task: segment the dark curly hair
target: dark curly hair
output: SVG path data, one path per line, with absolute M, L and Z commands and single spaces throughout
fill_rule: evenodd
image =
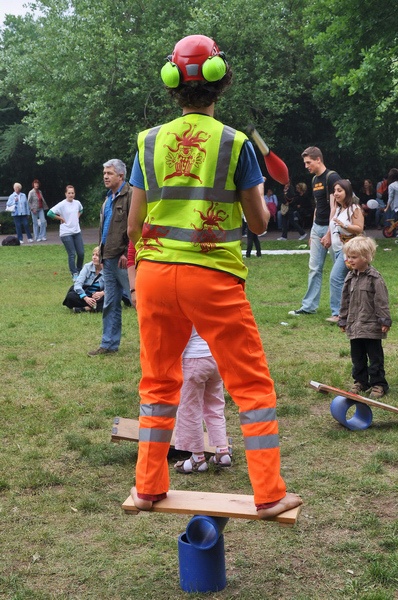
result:
M 223 78 L 219 81 L 214 82 L 200 81 L 191 81 L 183 83 L 177 88 L 167 88 L 168 93 L 178 104 L 182 108 L 204 108 L 209 106 L 218 100 L 222 94 L 232 83 L 232 70 L 228 67 L 227 72 Z

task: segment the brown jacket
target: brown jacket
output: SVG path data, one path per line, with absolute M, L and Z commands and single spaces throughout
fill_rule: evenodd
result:
M 129 241 L 127 233 L 127 221 L 130 207 L 132 192 L 132 187 L 126 181 L 123 187 L 113 203 L 111 222 L 108 231 L 105 246 L 101 243 L 104 220 L 104 209 L 108 198 L 106 198 L 101 208 L 100 215 L 99 241 L 102 259 L 118 258 L 122 255 L 127 256 L 127 250 Z
M 342 293 L 341 305 L 338 325 L 344 328 L 349 339 L 365 338 L 370 339 L 384 339 L 388 335 L 381 330 L 382 325 L 390 327 L 392 323 L 389 309 L 387 288 L 381 275 L 374 267 L 370 266 L 363 272 L 350 271 L 346 277 Z

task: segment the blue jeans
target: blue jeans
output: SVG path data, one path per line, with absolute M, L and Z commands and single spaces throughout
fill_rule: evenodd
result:
M 332 316 L 338 316 L 340 311 L 341 296 L 345 278 L 349 271 L 345 264 L 344 255 L 344 251 L 340 250 L 335 252 L 335 261 L 330 274 L 330 305 Z
M 34 240 L 46 238 L 46 227 L 47 223 L 45 218 L 45 214 L 43 209 L 37 209 L 37 213 L 31 213 L 33 225 L 34 236 Z M 38 225 L 38 220 L 40 220 L 40 225 Z
M 28 215 L 18 215 L 20 216 L 15 216 L 13 217 L 16 230 L 17 238 L 18 236 L 19 241 L 23 241 L 23 235 L 22 228 L 23 228 L 26 234 L 28 239 L 32 239 L 32 237 L 29 226 Z
M 102 336 L 101 347 L 111 350 L 117 350 L 120 344 L 122 323 L 122 308 L 121 303 L 124 290 L 131 298 L 127 269 L 119 269 L 118 264 L 119 258 L 113 258 L 111 259 L 104 259 L 103 264 L 104 292 L 105 291 L 102 316 L 103 324 L 103 332 Z
M 321 239 L 328 233 L 328 225 L 321 226 L 314 223 L 311 229 L 310 238 L 310 249 L 309 270 L 307 291 L 302 301 L 302 309 L 309 313 L 315 313 L 319 305 L 321 290 L 324 264 L 328 251 L 321 243 Z M 333 262 L 334 256 L 333 250 L 329 249 Z
M 61 237 L 61 240 L 64 245 L 68 255 L 68 263 L 69 269 L 72 275 L 79 273 L 82 268 L 84 260 L 84 245 L 82 236 L 81 232 L 75 234 L 67 235 Z M 75 263 L 76 254 L 77 255 L 77 259 Z

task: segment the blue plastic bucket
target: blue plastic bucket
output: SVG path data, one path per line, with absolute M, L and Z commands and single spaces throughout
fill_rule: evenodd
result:
M 201 515 L 195 515 L 189 522 L 186 529 L 186 535 L 189 543 L 196 548 L 205 550 L 212 548 L 217 542 L 225 527 L 229 519 L 226 517 L 213 517 Z
M 222 591 L 226 586 L 226 575 L 224 545 L 224 536 L 220 535 L 217 541 L 212 548 L 205 550 L 196 548 L 189 543 L 185 532 L 179 536 L 178 543 L 180 585 L 183 591 L 192 593 L 197 592 L 204 593 Z

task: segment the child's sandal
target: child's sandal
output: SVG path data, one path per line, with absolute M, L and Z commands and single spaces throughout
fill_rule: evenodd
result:
M 232 463 L 230 453 L 228 452 L 215 452 L 217 453 L 212 456 L 211 455 L 209 462 L 213 464 L 217 467 L 225 468 L 226 467 L 230 467 Z
M 185 474 L 189 474 L 195 472 L 206 472 L 208 469 L 208 465 L 205 458 L 202 461 L 196 462 L 191 455 L 190 459 L 185 460 L 181 460 L 177 462 L 174 466 L 175 470 L 179 473 Z

